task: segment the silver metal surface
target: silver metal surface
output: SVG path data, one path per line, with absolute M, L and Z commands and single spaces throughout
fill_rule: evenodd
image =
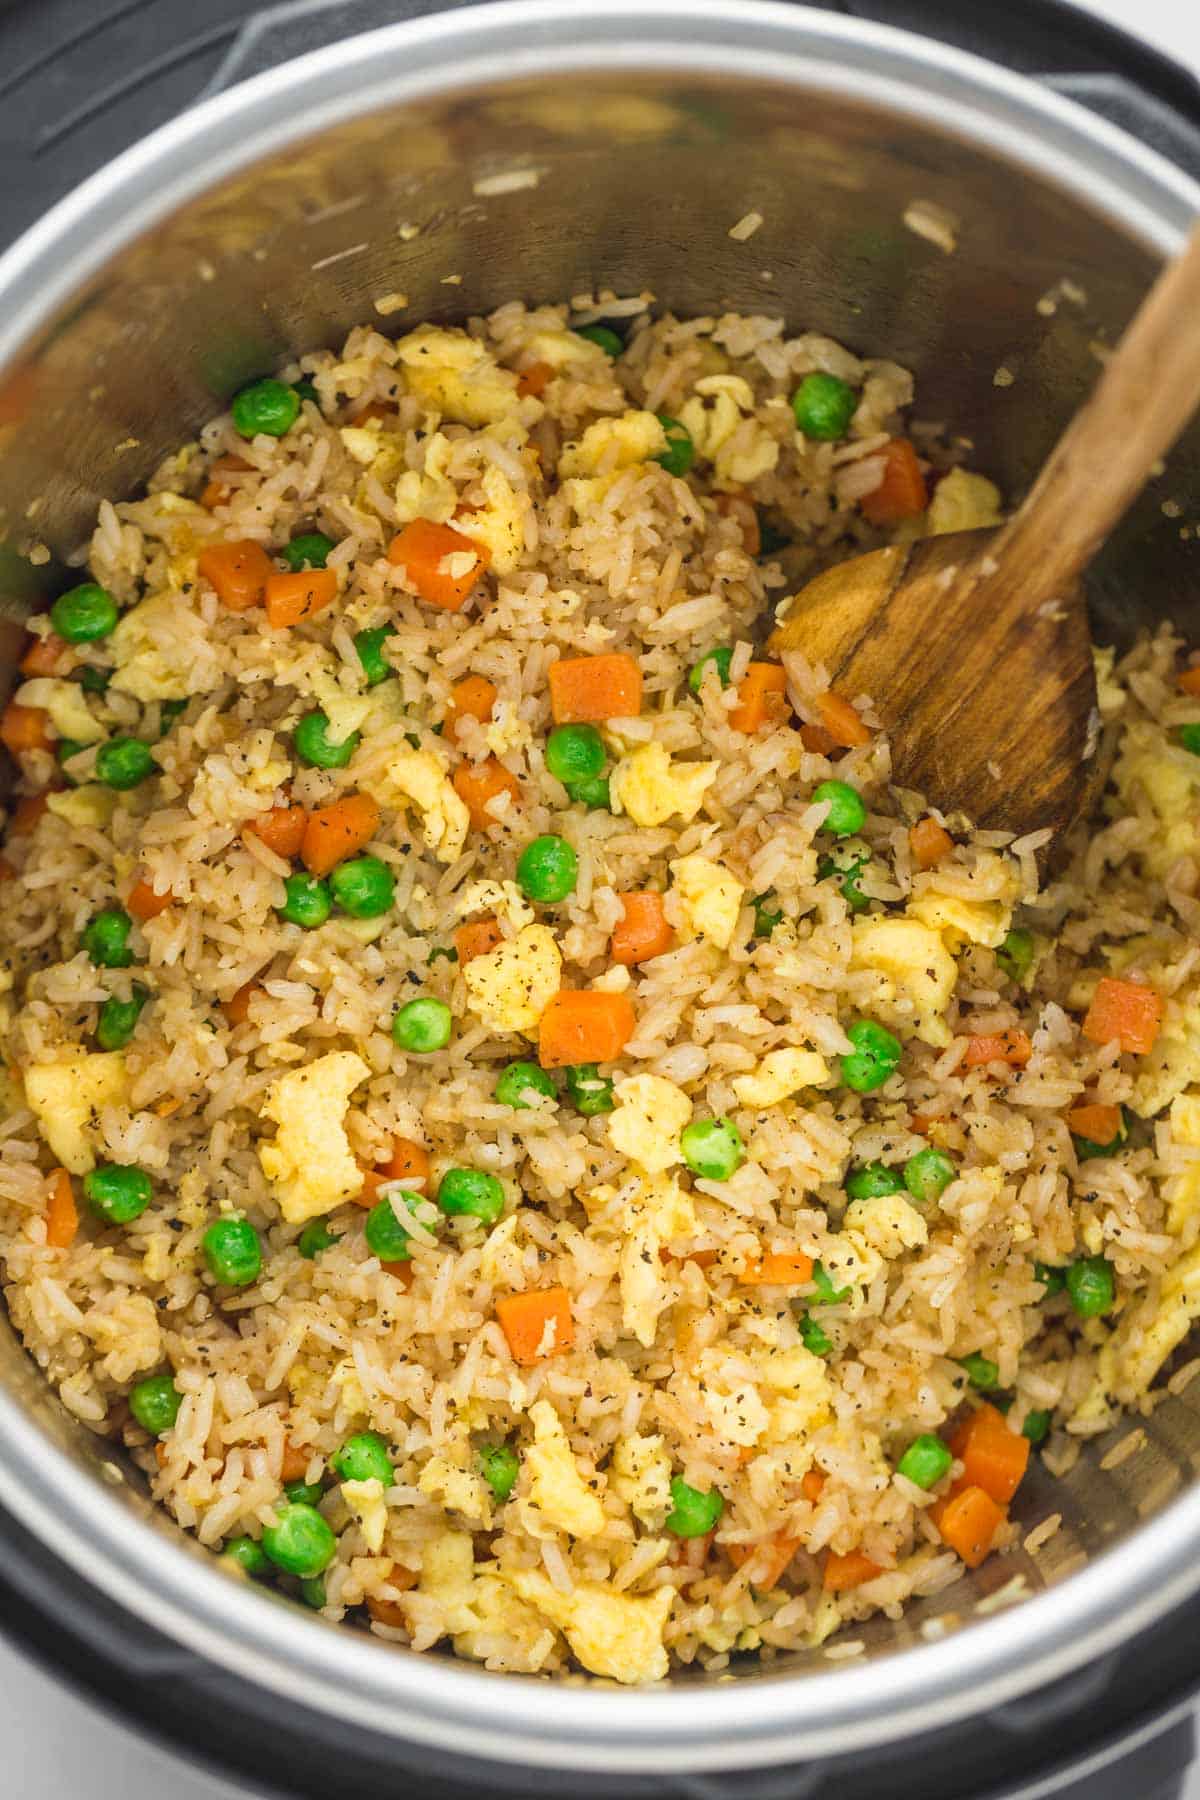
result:
M 749 1 L 519 1 L 349 40 L 205 103 L 95 177 L 0 261 L 0 511 L 9 539 L 0 592 L 13 635 L 35 575 L 16 553 L 42 543 L 61 556 L 76 548 L 101 496 L 123 496 L 242 380 L 371 316 L 371 298 L 400 288 L 411 297 L 406 318 L 454 319 L 516 296 L 546 300 L 601 287 L 653 293 L 676 312 L 769 311 L 915 367 L 922 414 L 975 439 L 973 461 L 1019 492 L 1094 374 L 1096 341 L 1113 338 L 1200 205 L 1200 191 L 1135 143 L 1038 87 L 928 42 L 846 19 Z M 113 1461 L 98 1477 L 96 1440 L 69 1425 L 9 1336 L 0 1345 L 0 1500 L 63 1558 L 146 1620 L 233 1670 L 322 1710 L 478 1756 L 578 1767 L 717 1767 L 781 1761 L 895 1739 L 1025 1694 L 1097 1658 L 1200 1586 L 1200 1419 L 1184 1394 L 1153 1414 L 1144 1449 L 1107 1475 L 1094 1445 L 1063 1484 L 1031 1480 L 1019 1506 L 1028 1523 L 1061 1510 L 1064 1528 L 1036 1561 L 1017 1554 L 908 1614 L 899 1626 L 872 1620 L 858 1664 L 792 1657 L 722 1682 L 687 1678 L 650 1693 L 503 1677 L 331 1628 L 232 1583 L 153 1511 Z M 1169 496 L 1189 520 L 1200 505 L 1200 441 L 1194 434 L 1106 559 L 1098 589 L 1101 634 L 1193 611 L 1200 552 L 1160 506 Z M 935 201 L 958 219 L 953 256 L 905 228 L 911 201 Z M 1052 1590 L 997 1616 L 972 1619 L 973 1606 L 1016 1573 Z M 488 197 L 476 184 L 511 168 L 536 169 L 538 185 Z M 1087 296 L 1040 309 L 1037 302 L 1065 277 Z M 765 224 L 744 243 L 728 227 L 753 208 Z M 920 1627 L 937 1614 L 964 1628 L 925 1642 Z

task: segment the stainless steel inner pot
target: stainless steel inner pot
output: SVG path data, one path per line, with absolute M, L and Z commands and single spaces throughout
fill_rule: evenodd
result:
M 49 215 L 0 262 L 0 650 L 10 660 L 22 616 L 85 534 L 102 497 L 123 498 L 242 381 L 371 317 L 375 297 L 403 290 L 410 306 L 380 325 L 463 318 L 515 297 L 546 300 L 608 288 L 684 314 L 762 310 L 907 363 L 918 374 L 919 412 L 974 441 L 971 461 L 1019 494 L 1095 373 L 1097 344 L 1112 340 L 1200 206 L 1200 189 L 1132 140 L 1030 82 L 913 36 L 798 7 L 735 1 L 515 0 L 354 38 L 213 98 L 121 158 Z M 1042 1553 L 995 1560 L 936 1600 L 862 1630 L 867 1652 L 854 1663 L 799 1656 L 644 1693 L 499 1676 L 435 1655 L 416 1657 L 303 1615 L 232 1583 L 149 1506 L 137 1476 L 63 1412 L 4 1324 L 0 1372 L 0 1500 L 60 1557 L 143 1619 L 230 1669 L 328 1714 L 369 1718 L 376 1730 L 497 1760 L 604 1769 L 745 1766 L 853 1750 L 945 1724 L 1093 1662 L 1200 1586 L 1200 1383 L 1157 1409 L 1138 1452 L 1106 1473 L 1102 1439 L 1058 1485 L 1036 1472 L 1022 1490 L 1018 1513 L 1030 1526 L 1057 1510 L 1064 1526 Z M 1200 505 L 1200 434 L 1193 433 L 1106 555 L 1096 587 L 1098 635 L 1123 639 L 1166 615 L 1196 626 L 1197 549 L 1186 527 Z M 908 227 L 903 215 L 921 200 L 955 217 L 953 255 Z M 974 1610 L 1020 1574 L 1033 1597 L 1006 1611 Z M 743 242 L 729 228 L 753 210 L 764 223 Z

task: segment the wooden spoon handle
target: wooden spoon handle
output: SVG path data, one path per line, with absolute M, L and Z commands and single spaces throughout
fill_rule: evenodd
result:
M 1024 611 L 1052 599 L 1065 599 L 1112 528 L 1137 495 L 1153 469 L 1200 406 L 1200 227 L 1195 229 L 1183 253 L 1164 269 L 1128 326 L 1090 398 L 1060 438 L 1029 495 L 995 542 L 992 555 L 1027 575 Z

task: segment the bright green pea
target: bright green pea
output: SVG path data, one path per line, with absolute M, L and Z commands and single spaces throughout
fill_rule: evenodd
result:
M 1193 722 L 1181 725 L 1178 729 L 1178 741 L 1183 748 L 1194 755 L 1200 756 L 1200 723 Z
M 127 1044 L 132 1036 L 141 1013 L 150 997 L 149 989 L 134 983 L 129 1001 L 111 996 L 102 1004 L 98 1019 L 96 1036 L 99 1047 L 105 1051 L 119 1050 Z
M 724 1510 L 724 1497 L 715 1489 L 705 1492 L 695 1489 L 679 1477 L 672 1477 L 670 1484 L 672 1507 L 665 1520 L 665 1529 L 682 1538 L 702 1537 L 714 1529 Z
M 292 391 L 303 401 L 309 401 L 320 409 L 320 396 L 314 383 L 307 379 L 302 379 L 292 384 Z
M 1115 1299 L 1115 1278 L 1111 1264 L 1102 1256 L 1095 1256 L 1074 1262 L 1066 1271 L 1065 1282 L 1067 1293 L 1076 1314 L 1082 1318 L 1098 1317 L 1110 1311 Z
M 153 1436 L 160 1436 L 174 1427 L 182 1402 L 182 1397 L 169 1372 L 145 1378 L 131 1389 L 128 1398 L 129 1407 L 137 1423 Z
M 574 328 L 574 334 L 583 338 L 600 347 L 612 359 L 618 358 L 624 350 L 624 342 L 617 332 L 601 323 Z
M 276 1506 L 276 1524 L 263 1529 L 262 1546 L 267 1556 L 285 1572 L 309 1581 L 322 1573 L 336 1554 L 336 1539 L 331 1528 L 316 1508 L 304 1503 L 283 1503 Z
M 128 967 L 134 960 L 133 952 L 128 948 L 128 940 L 133 924 L 131 915 L 122 908 L 108 908 L 95 915 L 84 929 L 81 940 L 82 947 L 94 965 L 111 968 Z
M 1066 1273 L 1064 1269 L 1039 1262 L 1034 1262 L 1034 1277 L 1045 1286 L 1047 1298 L 1062 1292 L 1066 1284 Z
M 340 742 L 331 740 L 329 719 L 323 711 L 315 710 L 305 715 L 298 723 L 293 734 L 294 746 L 301 760 L 308 765 L 328 769 L 341 769 L 349 764 L 360 741 L 360 733 L 354 732 Z
M 814 372 L 805 376 L 790 398 L 798 429 L 807 437 L 821 441 L 834 441 L 843 437 L 858 406 L 858 395 L 847 383 L 828 373 Z
M 333 902 L 329 884 L 320 878 L 304 873 L 295 873 L 285 878 L 285 902 L 277 910 L 283 919 L 306 929 L 314 929 L 325 923 L 330 916 Z
M 720 1181 L 729 1180 L 745 1160 L 745 1148 L 737 1127 L 728 1119 L 707 1118 L 693 1121 L 684 1128 L 680 1138 L 680 1147 L 686 1164 L 693 1173 L 703 1178 Z
M 857 884 L 857 876 L 870 860 L 869 852 L 855 857 L 846 863 L 839 863 L 835 856 L 825 855 L 819 857 L 817 868 L 818 879 L 824 880 L 837 876 L 841 892 L 852 912 L 859 913 L 868 909 L 871 903 L 870 898 L 863 893 Z
M 928 1147 L 909 1158 L 904 1167 L 904 1184 L 912 1198 L 919 1202 L 929 1202 L 937 1199 L 956 1178 L 956 1167 L 952 1159 L 941 1149 Z
M 516 871 L 517 882 L 527 899 L 540 904 L 556 904 L 567 898 L 574 890 L 578 874 L 578 860 L 575 851 L 565 839 L 553 834 L 543 834 L 527 845 L 517 862 Z
M 959 1359 L 960 1365 L 967 1374 L 970 1385 L 978 1391 L 988 1393 L 994 1392 L 999 1386 L 999 1367 L 993 1360 L 977 1352 Z
M 565 1067 L 564 1076 L 567 1095 L 576 1111 L 585 1117 L 606 1114 L 614 1109 L 614 1085 L 611 1079 L 599 1075 L 597 1064 L 584 1064 Z
M 121 736 L 102 744 L 96 755 L 95 773 L 98 780 L 119 791 L 128 791 L 159 771 L 150 746 L 141 738 Z
M 220 1559 L 234 1565 L 251 1578 L 258 1578 L 269 1572 L 270 1562 L 260 1543 L 248 1535 L 240 1535 L 227 1540 Z
M 326 1603 L 326 1590 L 324 1580 L 319 1576 L 301 1580 L 299 1588 L 300 1598 L 304 1604 L 313 1610 L 322 1610 Z
M 50 617 L 55 632 L 66 641 L 73 643 L 93 642 L 105 638 L 114 630 L 119 618 L 119 609 L 113 596 L 101 586 L 93 582 L 84 582 L 58 597 L 51 608 Z
M 444 1001 L 427 997 L 419 997 L 409 1001 L 396 1012 L 391 1027 L 393 1040 L 401 1050 L 418 1054 L 430 1054 L 445 1048 L 450 1041 L 453 1025 L 451 1010 Z
M 547 738 L 545 760 L 547 771 L 564 784 L 573 781 L 594 779 L 601 775 L 608 758 L 603 739 L 595 726 L 586 724 L 569 724 L 555 727 Z
M 279 554 L 292 572 L 300 572 L 306 569 L 324 569 L 329 555 L 335 547 L 334 541 L 319 531 L 299 535 L 291 540 Z
M 850 1199 L 865 1199 L 894 1194 L 903 1191 L 905 1182 L 900 1173 L 876 1161 L 851 1172 L 845 1183 L 845 1190 Z
M 864 1093 L 874 1092 L 889 1079 L 901 1059 L 902 1049 L 897 1039 L 881 1025 L 869 1020 L 857 1020 L 848 1028 L 847 1035 L 853 1047 L 852 1053 L 841 1058 L 842 1081 L 854 1091 Z
M 813 1265 L 812 1280 L 817 1292 L 811 1304 L 839 1304 L 847 1299 L 851 1291 L 849 1286 L 840 1289 L 836 1288 L 822 1262 L 818 1259 Z
M 271 377 L 254 383 L 242 389 L 233 399 L 231 410 L 234 428 L 243 438 L 251 439 L 260 434 L 281 437 L 292 427 L 300 413 L 302 399 L 295 389 Z
M 797 1317 L 797 1324 L 802 1343 L 807 1350 L 818 1356 L 825 1357 L 832 1353 L 834 1346 L 832 1341 L 821 1325 L 805 1312 Z
M 364 1231 L 368 1249 L 383 1262 L 411 1261 L 410 1236 L 397 1217 L 390 1199 L 385 1197 L 372 1208 L 366 1219 Z M 397 1189 L 405 1206 L 411 1209 L 416 1203 L 416 1196 Z
M 149 1176 L 140 1168 L 130 1165 L 104 1164 L 90 1171 L 83 1178 L 84 1193 L 94 1212 L 108 1223 L 116 1225 L 128 1224 L 135 1220 L 147 1209 L 152 1197 L 152 1184 Z
M 527 1096 L 536 1095 L 557 1101 L 557 1088 L 552 1077 L 536 1063 L 525 1061 L 510 1063 L 501 1073 L 493 1092 L 498 1102 L 518 1110 L 528 1110 L 532 1102 Z
M 752 903 L 754 907 L 754 923 L 753 934 L 756 939 L 769 939 L 778 925 L 782 923 L 784 915 L 781 909 L 768 906 L 767 902 L 775 896 L 769 892 L 754 897 Z
M 837 837 L 852 836 L 861 831 L 866 819 L 866 808 L 858 792 L 847 783 L 837 780 L 829 780 L 819 784 L 812 795 L 813 801 L 819 804 L 829 803 L 827 815 L 819 829 Z
M 502 1504 L 510 1497 L 519 1474 L 520 1460 L 516 1451 L 506 1443 L 480 1446 L 476 1453 L 477 1466 L 492 1491 L 497 1504 Z
M 331 1465 L 341 1481 L 363 1481 L 378 1479 L 386 1489 L 393 1483 L 393 1465 L 387 1442 L 379 1433 L 367 1430 L 351 1435 L 331 1458 Z
M 730 669 L 733 653 L 732 646 L 720 646 L 706 653 L 693 664 L 688 675 L 688 687 L 695 696 L 700 695 L 706 672 L 710 665 L 716 668 L 721 688 L 728 687 L 730 680 Z
M 949 1470 L 953 1461 L 953 1454 L 940 1437 L 933 1434 L 922 1434 L 911 1443 L 897 1465 L 897 1472 L 924 1490 L 932 1488 Z
M 453 1167 L 444 1172 L 438 1187 L 436 1199 L 439 1210 L 448 1216 L 471 1216 L 489 1226 L 495 1223 L 503 1212 L 505 1195 L 502 1183 L 492 1174 L 471 1168 Z
M 1028 973 L 1033 963 L 1035 952 L 1035 940 L 1033 934 L 1024 928 L 1016 927 L 1008 932 L 1002 944 L 996 951 L 996 960 L 1009 979 L 1019 983 Z
M 1031 1410 L 1026 1413 L 1021 1433 L 1035 1446 L 1041 1444 L 1049 1433 L 1052 1423 L 1052 1413 L 1047 1410 Z
M 379 916 L 391 909 L 395 896 L 395 880 L 386 864 L 375 856 L 364 856 L 341 863 L 330 873 L 329 884 L 333 899 L 342 910 L 354 918 L 371 918 Z
M 695 455 L 695 445 L 685 425 L 667 415 L 657 414 L 659 421 L 663 427 L 667 442 L 666 448 L 652 458 L 675 477 L 683 477 L 691 469 Z
M 284 1483 L 283 1491 L 288 1501 L 295 1504 L 318 1505 L 323 1495 L 323 1487 L 319 1484 L 308 1484 L 301 1480 Z
M 587 810 L 611 810 L 610 782 L 608 776 L 601 776 L 575 779 L 564 783 L 570 799 L 585 806 Z
M 355 635 L 354 644 L 369 688 L 377 685 L 391 675 L 392 669 L 383 654 L 383 645 L 393 633 L 389 625 L 362 630 Z
M 247 1220 L 224 1218 L 214 1222 L 203 1234 L 201 1248 L 207 1266 L 214 1279 L 222 1285 L 240 1287 L 249 1285 L 257 1279 L 262 1266 L 262 1247 L 258 1233 Z
M 341 1235 L 330 1232 L 324 1221 L 320 1219 L 310 1221 L 303 1229 L 297 1242 L 297 1248 L 300 1255 L 307 1260 L 314 1260 L 323 1251 L 341 1241 Z

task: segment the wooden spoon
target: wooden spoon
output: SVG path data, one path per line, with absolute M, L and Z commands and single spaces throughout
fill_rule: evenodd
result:
M 767 645 L 778 654 L 797 651 L 826 669 L 831 687 L 847 697 L 869 695 L 891 738 L 894 779 L 919 791 L 944 813 L 965 813 L 981 828 L 1010 830 L 1019 835 L 1046 827 L 1060 834 L 1091 797 L 1098 716 L 1089 630 L 1079 577 L 1200 404 L 1200 232 L 1197 228 L 1182 255 L 1161 274 L 1121 339 L 1091 398 L 1062 435 L 1031 492 L 1008 523 L 998 528 L 953 533 L 879 550 L 831 568 L 802 589 Z

